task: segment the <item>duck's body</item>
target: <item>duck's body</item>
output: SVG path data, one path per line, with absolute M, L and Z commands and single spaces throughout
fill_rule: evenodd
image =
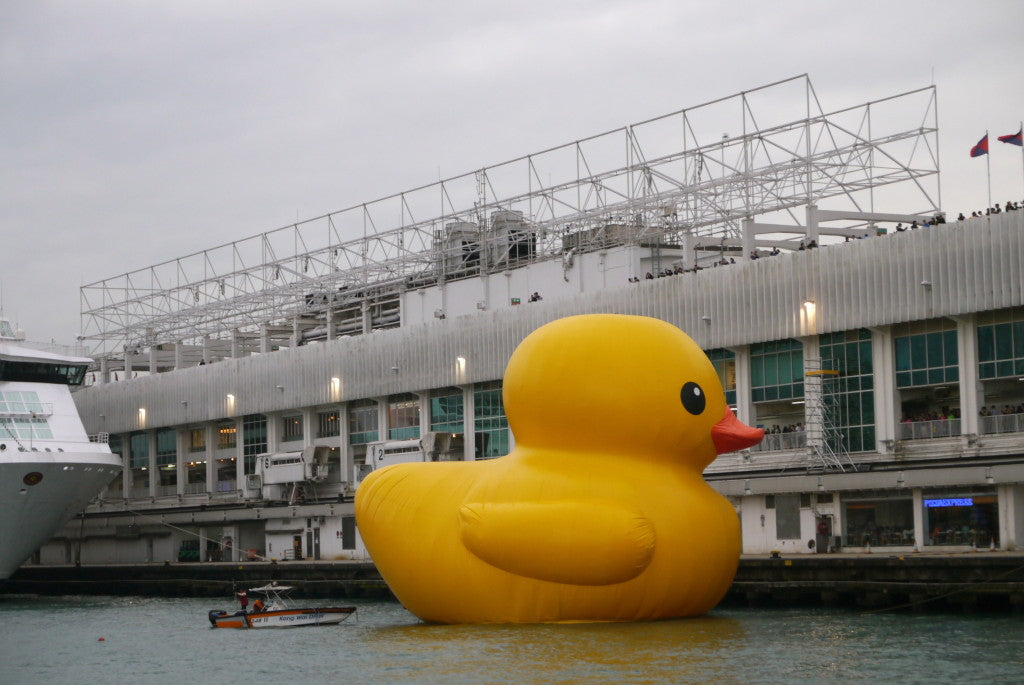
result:
M 701 471 L 715 456 L 716 445 L 735 445 L 716 433 L 730 416 L 712 366 L 696 345 L 678 329 L 654 319 L 609 315 L 566 318 L 543 327 L 523 341 L 507 367 L 504 390 L 506 410 L 517 444 L 508 456 L 490 461 L 401 464 L 372 473 L 357 490 L 356 511 L 359 530 L 380 572 L 401 602 L 421 619 L 437 622 L 526 622 L 639 620 L 698 615 L 715 606 L 732 582 L 740 551 L 738 518 L 732 506 L 703 481 Z M 754 433 L 745 433 L 743 445 L 755 442 Z

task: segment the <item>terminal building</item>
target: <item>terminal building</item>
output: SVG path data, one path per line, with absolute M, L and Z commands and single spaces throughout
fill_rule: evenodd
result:
M 753 449 L 720 456 L 704 473 L 710 484 L 736 505 L 746 553 L 827 553 L 831 551 L 1013 549 L 1024 542 L 1024 214 L 1015 210 L 962 222 L 945 222 L 940 203 L 934 87 L 835 111 L 822 110 L 809 79 L 801 76 L 82 287 L 83 334 L 96 360 L 87 385 L 74 395 L 85 426 L 123 457 L 123 472 L 90 507 L 36 554 L 42 564 L 278 559 L 367 559 L 353 515 L 352 496 L 367 472 L 400 461 L 474 460 L 501 457 L 515 444 L 502 405 L 502 373 L 517 343 L 543 323 L 574 314 L 608 312 L 654 316 L 682 328 L 707 352 L 741 421 L 766 428 L 766 439 Z

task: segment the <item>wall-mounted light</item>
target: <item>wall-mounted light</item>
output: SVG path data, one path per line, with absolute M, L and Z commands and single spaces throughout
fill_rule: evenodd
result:
M 744 494 L 746 495 L 750 495 L 752 494 L 752 490 L 749 483 L 749 480 L 744 480 Z
M 283 392 L 285 388 L 284 387 L 283 385 L 276 385 L 275 387 L 278 391 Z
M 146 408 L 140 407 L 138 410 L 138 421 L 140 428 L 145 428 L 147 412 Z
M 332 377 L 330 380 L 330 399 L 333 401 L 339 401 L 341 394 L 341 381 L 340 377 Z
M 927 289 L 930 289 L 933 285 L 931 281 L 927 280 L 922 280 L 924 281 L 921 281 L 920 285 Z
M 433 316 L 438 319 L 445 319 L 446 317 L 445 311 L 442 309 L 437 309 L 433 311 Z
M 486 302 L 482 300 L 476 302 L 476 308 L 479 310 L 486 310 L 487 308 Z
M 703 315 L 702 314 L 701 319 L 705 324 L 710 324 L 711 322 L 711 317 L 708 315 Z

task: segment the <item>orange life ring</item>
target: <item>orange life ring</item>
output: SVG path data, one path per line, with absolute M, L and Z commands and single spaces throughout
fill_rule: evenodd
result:
M 826 521 L 822 520 L 817 525 L 817 533 L 820 535 L 827 535 L 829 531 L 828 532 L 829 527 Z

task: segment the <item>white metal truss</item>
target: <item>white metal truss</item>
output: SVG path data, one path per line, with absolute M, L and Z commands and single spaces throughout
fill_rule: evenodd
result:
M 934 86 L 828 113 L 822 109 L 808 76 L 802 75 L 314 218 L 83 286 L 80 291 L 83 338 L 97 357 L 168 343 L 199 343 L 257 331 L 261 326 L 285 324 L 310 313 L 309 297 L 321 298 L 332 307 L 354 306 L 381 293 L 428 286 L 440 281 L 503 269 L 614 244 L 682 244 L 684 238 L 738 238 L 742 219 L 767 214 L 800 224 L 795 208 L 809 204 L 873 212 L 886 186 L 903 183 L 900 212 L 932 212 L 939 208 L 936 95 Z M 521 212 L 523 233 L 495 230 L 502 211 Z

